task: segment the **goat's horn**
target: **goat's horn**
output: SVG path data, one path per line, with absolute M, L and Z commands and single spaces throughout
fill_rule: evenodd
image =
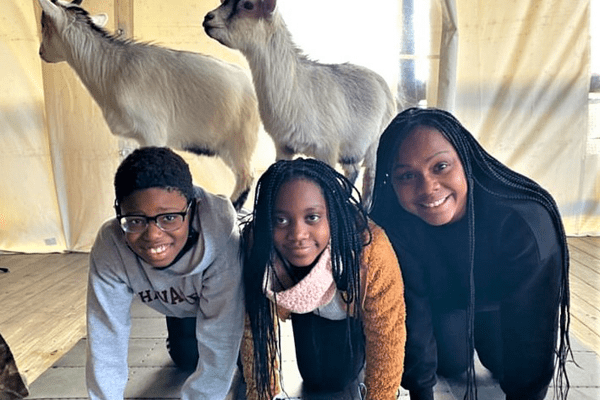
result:
M 79 5 L 81 4 L 83 0 L 73 0 L 72 3 L 72 4 Z

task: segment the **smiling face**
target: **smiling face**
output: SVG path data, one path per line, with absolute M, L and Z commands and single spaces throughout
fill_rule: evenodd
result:
M 330 233 L 326 201 L 318 185 L 311 181 L 300 178 L 286 182 L 282 185 L 276 198 L 273 216 L 273 238 L 275 247 L 281 256 L 294 266 L 299 267 L 308 267 L 312 265 L 329 243 Z
M 391 171 L 392 183 L 396 196 L 401 206 L 408 212 L 417 216 L 430 225 L 438 226 L 458 221 L 463 217 L 466 211 L 468 186 L 462 164 L 456 151 L 449 141 L 436 129 L 425 126 L 419 126 L 412 131 L 400 145 Z
M 132 250 L 145 261 L 154 267 L 160 268 L 170 265 L 182 249 L 187 241 L 189 229 L 188 216 L 186 216 L 183 225 L 177 230 L 166 232 L 160 229 L 155 222 L 150 222 L 146 230 L 140 233 L 125 233 L 125 239 Z M 179 191 L 159 188 L 150 188 L 136 191 L 124 198 L 120 205 L 121 215 L 134 215 L 150 217 L 171 212 L 177 213 L 186 210 L 187 200 Z

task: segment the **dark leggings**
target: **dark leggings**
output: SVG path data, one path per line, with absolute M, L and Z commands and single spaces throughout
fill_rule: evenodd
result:
M 449 312 L 435 313 L 433 319 L 434 333 L 437 346 L 438 375 L 448 377 L 454 377 L 466 372 L 468 366 L 466 320 L 466 310 L 455 310 Z M 475 313 L 474 340 L 477 354 L 483 366 L 490 370 L 495 378 L 502 382 L 503 378 L 503 346 L 502 342 L 500 310 L 482 311 Z M 410 400 L 434 400 L 432 387 L 410 392 Z M 522 398 L 529 400 L 541 400 L 545 398 L 547 386 L 540 388 L 536 394 L 521 396 L 506 396 L 506 400 L 514 400 Z
M 167 340 L 167 347 L 169 354 L 176 365 L 180 368 L 186 370 L 195 370 L 199 359 L 198 346 L 196 336 L 196 318 L 192 317 L 188 318 L 167 317 L 166 319 L 168 335 Z
M 437 373 L 442 376 L 451 377 L 465 373 L 468 367 L 466 321 L 466 310 L 455 310 L 450 312 L 436 314 L 433 321 L 435 338 L 437 343 L 438 365 Z M 500 379 L 502 372 L 502 345 L 500 315 L 499 311 L 485 311 L 475 313 L 475 349 L 482 364 L 493 373 L 495 378 Z
M 306 314 L 292 314 L 292 322 L 297 362 L 298 368 L 303 380 L 304 387 L 307 391 L 316 392 L 338 392 L 343 390 L 351 383 L 356 380 L 365 362 L 365 341 L 362 326 L 359 320 L 351 318 L 350 323 L 352 342 L 351 347 L 347 329 L 348 323 L 347 319 L 339 320 L 329 320 L 318 316 L 312 313 Z
M 355 319 L 350 319 L 350 324 L 352 331 L 352 356 L 350 352 L 346 320 L 332 321 L 311 313 L 307 314 L 292 314 L 292 322 L 298 368 L 303 379 L 305 388 L 309 391 L 320 392 L 335 392 L 343 390 L 347 385 L 356 380 L 364 364 L 365 358 L 364 337 L 361 322 Z M 185 370 L 195 370 L 199 357 L 195 333 L 196 323 L 196 318 L 186 318 L 166 317 L 168 335 L 167 342 L 167 348 L 170 356 L 177 366 Z
M 446 312 L 433 314 L 432 320 L 437 349 L 437 374 L 446 377 L 456 377 L 466 372 L 469 364 L 467 348 L 466 310 L 453 310 Z M 499 310 L 486 312 L 477 312 L 475 316 L 475 348 L 481 363 L 493 373 L 494 377 L 499 378 L 501 373 L 502 359 L 502 348 L 500 318 Z M 433 387 L 410 391 L 410 400 L 434 400 Z

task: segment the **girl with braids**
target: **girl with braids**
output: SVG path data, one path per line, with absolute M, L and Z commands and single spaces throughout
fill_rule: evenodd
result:
M 406 288 L 407 330 L 405 369 L 402 386 L 409 390 L 411 400 L 432 399 L 436 375 L 455 376 L 466 373 L 467 379 L 466 399 L 477 399 L 474 358 L 475 349 L 482 364 L 491 371 L 509 400 L 543 400 L 555 372 L 557 398 L 565 399 L 569 388 L 564 365 L 570 349 L 568 334 L 569 317 L 568 252 L 562 221 L 553 198 L 535 182 L 511 170 L 487 153 L 467 130 L 449 113 L 441 110 L 412 108 L 399 113 L 384 132 L 379 143 L 372 218 L 385 229 L 398 255 Z
M 313 393 L 330 398 L 349 395 L 353 399 L 395 400 L 402 376 L 405 336 L 405 313 L 402 278 L 394 251 L 382 229 L 368 221 L 355 187 L 342 175 L 326 164 L 316 160 L 300 158 L 292 161 L 282 160 L 272 165 L 258 180 L 253 213 L 243 228 L 243 270 L 247 313 L 250 327 L 242 343 L 242 359 L 248 399 L 272 399 L 278 389 L 278 367 L 281 355 L 278 333 L 279 320 L 291 319 L 298 367 L 303 380 L 303 389 L 308 397 Z M 358 382 L 359 374 L 364 365 L 364 384 Z

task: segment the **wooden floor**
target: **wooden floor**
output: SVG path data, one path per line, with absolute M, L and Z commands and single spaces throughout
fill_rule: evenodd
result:
M 571 323 L 571 333 L 585 345 L 600 355 L 600 237 L 568 238 L 570 257 Z
M 16 359 L 19 369 L 31 383 L 75 345 L 85 334 L 85 299 L 88 253 L 70 253 L 66 254 L 20 254 L 0 255 L 0 267 L 10 269 L 8 273 L 0 272 L 0 333 L 9 345 Z M 600 356 L 600 237 L 569 238 L 571 257 L 571 334 Z
M 20 372 L 25 375 L 29 384 L 33 381 L 67 352 L 85 335 L 85 296 L 87 283 L 88 253 L 70 253 L 68 254 L 22 254 L 0 255 L 0 267 L 10 269 L 8 273 L 0 272 L 0 333 L 8 344 L 15 358 Z

